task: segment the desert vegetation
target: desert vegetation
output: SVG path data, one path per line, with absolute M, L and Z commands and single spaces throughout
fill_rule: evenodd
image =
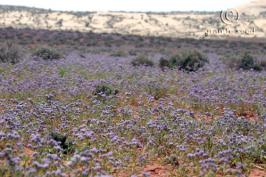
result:
M 7 42 L 3 44 L 0 48 L 0 62 L 4 63 L 8 63 L 15 64 L 19 62 L 22 57 L 22 53 L 18 46 L 15 46 L 17 45 L 10 42 Z
M 62 54 L 61 54 L 55 50 L 54 49 L 46 48 L 43 47 L 38 49 L 33 53 L 33 57 L 34 56 L 38 57 L 44 60 L 53 60 L 62 58 Z
M 238 55 L 234 57 L 232 58 L 234 59 L 227 59 L 223 58 L 223 62 L 227 65 L 228 68 L 231 68 L 235 70 L 251 70 L 258 71 L 258 72 L 266 69 L 265 60 L 260 60 L 255 56 L 257 55 L 252 54 L 249 52 L 245 52 L 245 53 Z
M 208 59 L 201 53 L 195 50 L 190 50 L 192 51 L 181 51 L 181 53 L 179 53 L 173 56 L 168 60 L 167 60 L 163 58 L 160 59 L 159 65 L 163 70 L 165 67 L 172 68 L 177 68 L 181 70 L 189 72 L 193 72 L 197 71 L 205 65 L 205 63 L 208 63 Z
M 8 40 L 13 44 L 0 48 L 0 176 L 131 176 L 175 176 L 179 177 L 202 176 L 248 176 L 257 173 L 265 175 L 266 153 L 265 135 L 266 121 L 266 99 L 265 42 L 225 41 L 221 40 L 213 41 L 203 40 L 160 38 L 133 36 L 123 36 L 115 34 L 102 34 L 21 29 L 0 29 L 0 42 Z M 25 55 L 19 54 L 17 48 L 10 48 L 16 45 Z

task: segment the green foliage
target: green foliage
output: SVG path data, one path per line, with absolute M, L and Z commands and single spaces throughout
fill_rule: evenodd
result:
M 254 58 L 253 56 L 247 53 L 246 52 L 240 61 L 239 65 L 239 69 L 240 68 L 244 70 L 250 70 L 252 69 L 256 71 L 260 71 L 262 70 L 262 66 L 258 64 L 258 63 Z
M 182 51 L 182 52 L 171 57 L 169 60 L 161 59 L 159 65 L 161 68 L 165 67 L 174 68 L 178 68 L 178 69 L 190 72 L 194 72 L 198 70 L 205 65 L 208 61 L 208 60 L 204 55 L 199 52 L 195 50 L 189 50 L 187 51 Z
M 74 151 L 74 145 L 72 141 L 68 140 L 67 141 L 67 136 L 57 132 L 52 132 L 51 135 L 52 139 L 58 142 L 60 146 L 63 150 L 63 153 L 66 154 L 70 153 Z
M 47 48 L 42 48 L 38 49 L 36 52 L 35 51 L 33 55 L 41 58 L 45 60 L 51 60 L 58 59 L 62 58 L 62 54 L 60 54 L 60 53 L 53 49 Z
M 118 94 L 118 90 L 115 89 L 115 90 L 109 86 L 102 84 L 98 85 L 97 85 L 94 93 L 95 95 L 99 95 L 103 94 L 107 96 L 114 95 Z
M 198 70 L 204 66 L 206 62 L 207 63 L 208 63 L 208 59 L 202 54 L 199 52 L 195 50 L 191 50 L 193 51 L 188 51 L 176 56 L 172 59 L 173 63 L 172 63 L 173 65 L 175 60 L 179 69 L 184 70 L 190 72 L 194 72 Z
M 134 66 L 139 66 L 143 65 L 144 66 L 148 66 L 152 67 L 154 65 L 153 61 L 150 60 L 150 59 L 143 55 L 141 55 L 139 56 L 133 60 L 132 60 L 131 64 Z
M 161 69 L 163 69 L 167 67 L 169 68 L 170 66 L 170 62 L 167 60 L 163 58 L 161 58 L 159 62 L 159 65 Z
M 179 63 L 177 62 L 181 60 L 180 55 L 174 55 L 176 56 L 172 56 L 169 60 L 169 67 L 172 68 L 177 67 L 178 64 Z
M 0 62 L 4 63 L 8 63 L 15 64 L 19 62 L 21 58 L 21 54 L 20 50 L 17 46 L 12 43 L 8 43 L 4 44 L 4 46 L 0 48 Z
M 255 64 L 253 68 L 255 71 L 262 71 L 263 70 L 262 66 L 258 65 L 260 64 Z
M 260 164 L 265 164 L 266 162 L 266 158 L 265 154 L 266 150 L 266 144 L 264 143 L 260 145 L 254 145 L 249 148 L 249 153 L 243 154 L 241 155 L 243 156 L 255 163 Z
M 255 64 L 254 58 L 250 55 L 246 53 L 243 57 L 240 62 L 239 68 L 241 68 L 245 70 L 253 69 Z
M 68 72 L 66 68 L 60 68 L 58 73 L 60 77 L 64 77 L 67 73 Z
M 177 155 L 171 154 L 173 155 L 171 155 L 165 159 L 165 162 L 168 164 L 170 164 L 176 167 L 180 166 L 179 165 L 179 163 Z

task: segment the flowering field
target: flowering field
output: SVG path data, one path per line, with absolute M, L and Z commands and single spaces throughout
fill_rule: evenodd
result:
M 208 42 L 204 41 L 204 46 L 198 47 L 202 41 L 180 41 L 177 45 L 181 45 L 181 50 L 173 41 L 163 41 L 163 45 L 157 41 L 155 46 L 144 42 L 134 46 L 126 39 L 120 38 L 119 44 L 108 39 L 94 39 L 90 41 L 83 36 L 79 39 L 75 39 L 73 44 L 69 42 L 67 34 L 62 37 L 58 34 L 57 39 L 47 39 L 49 32 L 39 32 L 37 38 L 35 32 L 29 34 L 10 30 L 9 32 L 0 31 L 3 36 L 14 41 L 13 36 L 17 34 L 16 43 L 23 48 L 24 58 L 16 64 L 0 63 L 0 176 L 101 176 L 128 177 L 142 176 L 149 177 L 171 176 L 183 177 L 202 176 L 206 177 L 219 176 L 266 176 L 266 136 L 265 132 L 266 124 L 266 71 L 234 69 L 229 67 L 225 59 L 233 60 L 235 56 L 243 51 L 248 50 L 257 55 L 260 59 L 264 60 L 266 45 L 253 43 L 246 46 L 223 46 L 223 48 L 208 46 Z M 175 53 L 188 47 L 196 48 L 206 55 L 208 62 L 199 70 L 195 72 L 187 72 L 174 68 L 162 68 L 158 65 L 161 57 L 167 58 L 169 53 Z M 55 60 L 45 60 L 32 55 L 34 49 L 38 47 L 35 41 L 52 46 L 63 53 L 63 57 Z M 152 60 L 153 66 L 142 65 L 134 66 L 132 62 L 138 53 L 146 54 Z M 85 44 L 88 40 L 91 46 L 80 47 L 79 42 Z M 67 43 L 57 44 L 60 40 L 64 41 L 64 36 Z M 49 44 L 52 40 L 56 40 L 56 44 Z M 230 48 L 238 48 L 237 52 Z M 1 41 L 7 40 L 2 37 Z

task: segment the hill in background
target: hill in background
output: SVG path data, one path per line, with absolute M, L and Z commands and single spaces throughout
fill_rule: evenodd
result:
M 135 35 L 150 36 L 178 37 L 191 38 L 204 38 L 245 37 L 257 37 L 264 38 L 266 33 L 266 5 L 265 0 L 261 1 L 253 1 L 249 4 L 237 8 L 240 15 L 238 23 L 228 25 L 223 23 L 220 18 L 220 12 L 173 12 L 165 13 L 121 12 L 74 12 L 56 11 L 41 9 L 24 7 L 10 6 L 0 6 L 0 26 L 3 27 L 26 28 L 54 30 L 71 30 L 83 32 L 108 33 L 131 34 Z

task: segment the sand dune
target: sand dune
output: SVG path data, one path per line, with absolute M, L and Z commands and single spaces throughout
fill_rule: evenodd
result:
M 72 30 L 84 32 L 107 33 L 134 34 L 134 35 L 153 36 L 201 38 L 247 37 L 247 38 L 258 37 L 266 37 L 266 0 L 261 0 L 259 1 L 253 1 L 237 8 L 241 16 L 240 20 L 236 23 L 228 25 L 223 23 L 220 18 L 220 12 L 185 12 L 163 13 L 140 13 L 136 12 L 132 13 L 122 12 L 98 12 L 78 13 L 54 11 L 21 7 L 3 6 L 0 7 L 0 27 L 6 27 L 25 28 L 25 27 L 37 29 L 64 30 Z

